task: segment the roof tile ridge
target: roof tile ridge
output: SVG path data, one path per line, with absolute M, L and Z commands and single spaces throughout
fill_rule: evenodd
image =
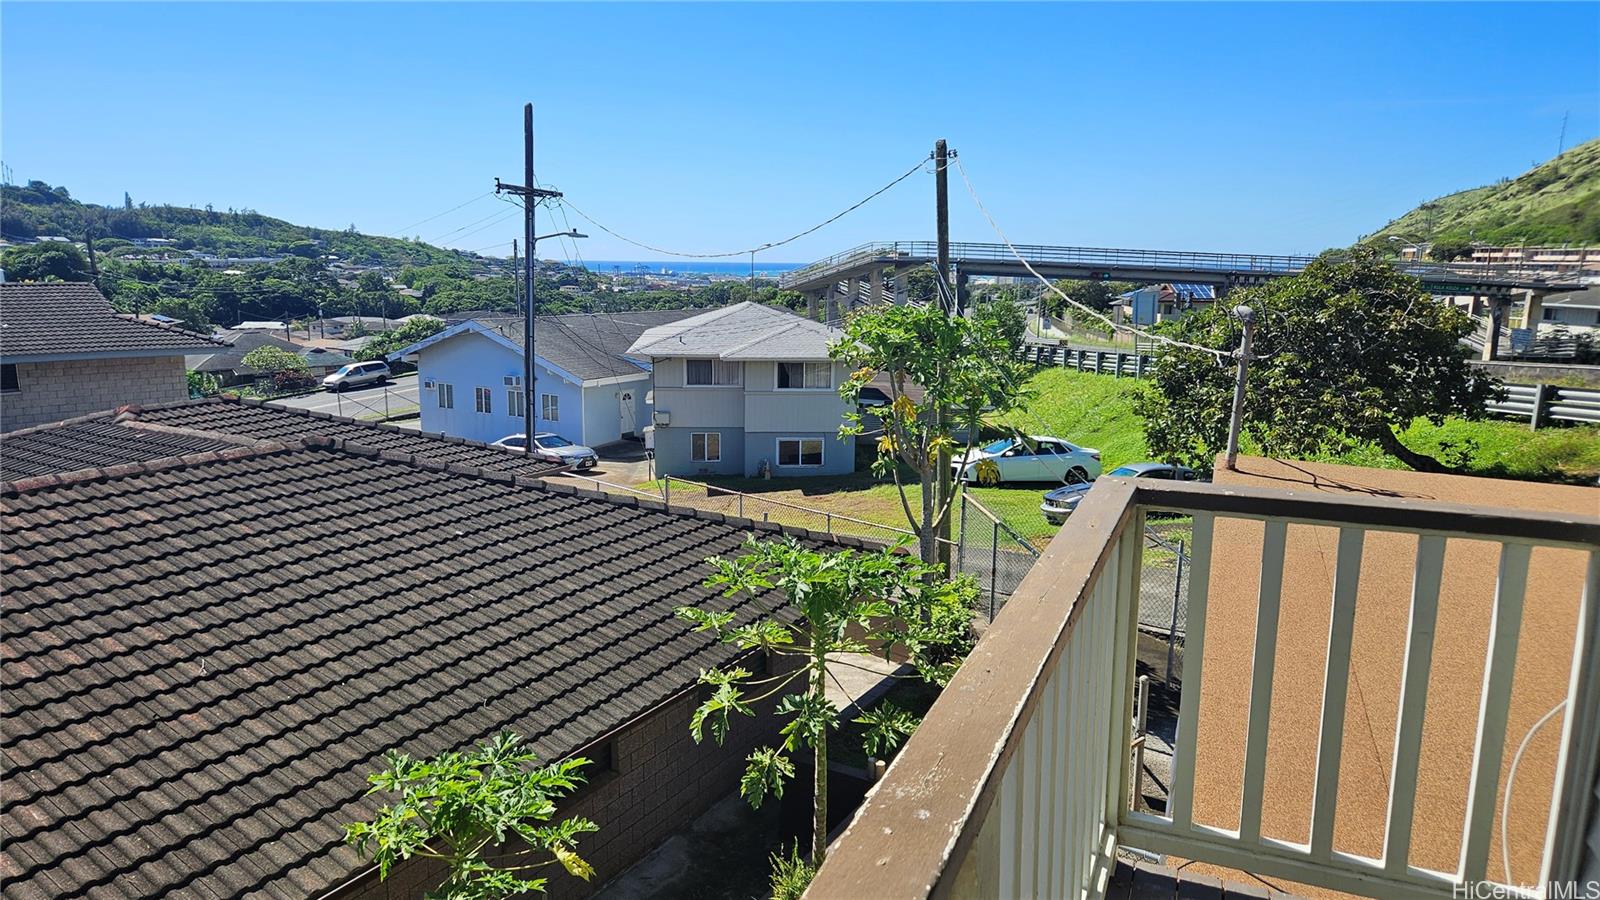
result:
M 249 446 L 233 446 L 225 449 L 166 457 L 140 462 L 37 476 L 0 483 L 0 496 L 14 497 L 49 489 L 110 480 L 255 457 L 302 450 L 307 445 L 300 441 L 267 441 Z
M 118 419 L 117 424 L 134 430 L 213 440 L 239 446 L 258 446 L 267 442 L 260 439 L 227 432 L 148 422 L 136 418 Z
M 57 429 L 68 426 L 105 419 L 112 420 L 119 414 L 120 409 L 109 409 L 67 418 L 53 422 L 43 423 L 18 429 L 0 434 L 0 439 L 9 439 Z

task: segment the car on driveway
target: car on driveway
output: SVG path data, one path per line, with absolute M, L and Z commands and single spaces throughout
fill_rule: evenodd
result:
M 548 432 L 542 432 L 534 434 L 534 453 L 554 462 L 570 465 L 579 470 L 592 468 L 598 464 L 599 456 L 592 448 L 574 443 L 556 434 Z M 519 451 L 525 448 L 525 434 L 512 434 L 497 441 L 492 445 Z
M 971 483 L 1037 482 L 1061 482 L 1074 483 L 1091 481 L 1101 473 L 1100 451 L 1079 446 L 1063 439 L 1047 436 L 1025 436 L 1000 439 L 971 451 L 965 458 L 952 461 L 955 477 Z
M 383 383 L 390 375 L 390 369 L 386 363 L 379 361 L 369 361 L 349 364 L 326 376 L 321 383 L 325 390 L 336 392 L 351 388 Z
M 1070 484 L 1053 490 L 1045 494 L 1040 509 L 1047 521 L 1057 525 L 1063 524 L 1086 495 L 1093 483 Z M 1106 474 L 1115 477 L 1192 481 L 1196 479 L 1195 471 L 1187 467 L 1155 462 L 1142 462 L 1119 467 Z

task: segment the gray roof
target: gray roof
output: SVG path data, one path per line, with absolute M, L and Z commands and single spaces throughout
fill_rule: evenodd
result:
M 536 355 L 547 363 L 583 381 L 643 374 L 649 370 L 639 362 L 627 358 L 630 354 L 640 360 L 647 359 L 628 352 L 630 346 L 649 329 L 694 317 L 704 311 L 689 309 L 667 310 L 630 310 L 616 313 L 574 314 L 537 317 L 535 338 Z M 511 316 L 474 319 L 480 325 L 491 329 L 521 347 L 524 343 L 525 321 Z
M 731 360 L 821 361 L 830 359 L 829 346 L 843 336 L 844 332 L 801 317 L 783 308 L 744 302 L 646 330 L 629 349 L 629 354 L 644 357 L 712 357 Z
M 80 358 L 175 356 L 198 350 L 213 350 L 230 346 L 225 342 L 171 326 L 120 315 L 92 284 L 80 282 L 24 283 L 0 283 L 0 358 L 9 363 Z
M 1600 308 L 1600 286 L 1592 286 L 1581 290 L 1568 293 L 1548 295 L 1543 301 L 1544 306 L 1552 306 L 1564 308 Z
M 269 333 L 257 332 L 243 332 L 232 338 L 233 347 L 208 355 L 191 355 L 186 358 L 186 366 L 190 369 L 201 372 L 236 372 L 240 374 L 258 374 L 254 368 L 244 364 L 243 359 L 249 352 L 262 346 L 273 346 L 299 356 L 311 367 L 339 367 L 355 361 L 353 357 L 337 350 L 297 345 Z

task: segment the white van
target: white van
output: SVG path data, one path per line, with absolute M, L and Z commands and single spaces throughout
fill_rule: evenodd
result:
M 322 386 L 325 390 L 337 392 L 349 388 L 383 383 L 390 376 L 390 370 L 386 363 L 379 361 L 370 361 L 350 364 L 342 367 L 322 380 Z

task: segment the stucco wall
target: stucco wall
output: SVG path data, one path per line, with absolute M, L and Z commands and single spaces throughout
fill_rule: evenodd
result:
M 166 357 L 89 359 L 17 364 L 18 391 L 0 393 L 0 432 L 47 423 L 130 404 L 148 404 L 180 401 L 188 398 L 183 355 Z
M 520 354 L 480 334 L 466 333 L 424 348 L 418 353 L 419 391 L 422 430 L 490 442 L 525 431 L 524 419 L 510 415 L 505 376 L 522 376 L 523 362 Z M 579 388 L 536 363 L 536 393 L 529 402 L 536 417 L 543 410 L 538 394 L 550 394 L 558 396 L 559 421 L 536 418 L 535 430 L 554 432 L 575 442 L 585 443 L 583 432 L 583 401 Z M 488 387 L 494 395 L 490 414 L 476 412 L 475 387 Z M 453 384 L 454 409 L 440 408 L 437 383 Z M 426 387 L 431 380 L 436 387 Z

